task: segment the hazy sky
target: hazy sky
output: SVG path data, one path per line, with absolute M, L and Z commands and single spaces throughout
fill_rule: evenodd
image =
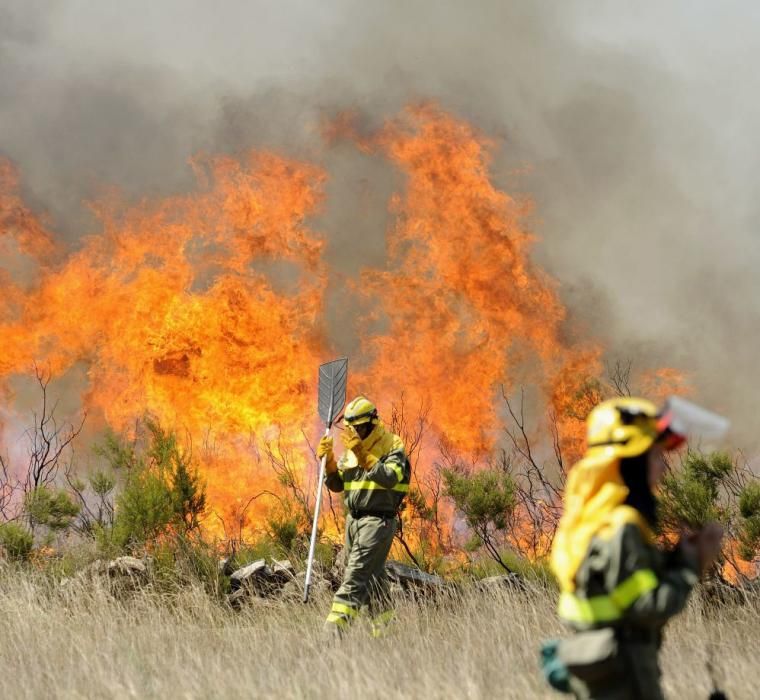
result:
M 755 388 L 760 377 L 755 348 L 760 339 L 756 171 L 760 142 L 757 125 L 760 114 L 760 5 L 747 2 L 608 2 L 582 1 L 392 2 L 204 2 L 187 0 L 114 2 L 0 0 L 0 151 L 20 163 L 32 201 L 50 210 L 68 236 L 77 237 L 89 222 L 80 202 L 106 182 L 133 194 L 185 188 L 193 182 L 185 158 L 198 149 L 230 150 L 266 145 L 321 158 L 311 128 L 321 112 L 357 106 L 370 120 L 391 116 L 408 101 L 432 98 L 501 141 L 494 172 L 500 186 L 535 198 L 536 256 L 561 283 L 560 292 L 576 316 L 611 347 L 611 355 L 689 369 L 704 400 L 730 412 L 746 436 L 754 433 Z M 356 215 L 350 204 L 357 172 L 377 183 L 379 204 L 393 187 L 379 166 L 341 161 L 333 166 L 332 194 L 346 193 L 341 212 L 333 202 L 325 220 L 334 250 L 345 244 Z M 385 220 L 379 215 L 355 224 L 368 251 L 381 252 Z

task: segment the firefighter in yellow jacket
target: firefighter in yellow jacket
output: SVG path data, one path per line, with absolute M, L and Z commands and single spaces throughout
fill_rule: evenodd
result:
M 387 430 L 379 419 L 375 405 L 362 395 L 349 403 L 345 411 L 342 439 L 345 450 L 339 462 L 334 456 L 332 438 L 326 437 L 320 441 L 317 453 L 319 457 L 326 456 L 326 485 L 332 492 L 343 492 L 346 515 L 345 553 L 346 565 L 343 581 L 335 596 L 325 626 L 328 631 L 343 632 L 357 616 L 362 606 L 369 605 L 374 635 L 379 635 L 392 617 L 385 564 L 398 524 L 397 515 L 400 504 L 409 489 L 410 473 L 402 439 Z
M 653 490 L 665 473 L 664 453 L 685 440 L 671 411 L 659 412 L 652 402 L 634 398 L 618 398 L 597 405 L 588 418 L 587 453 L 569 473 L 564 497 L 565 507 L 552 548 L 551 564 L 561 589 L 558 611 L 562 620 L 576 632 L 568 639 L 543 645 L 544 671 L 554 687 L 574 694 L 578 698 L 603 698 L 609 700 L 662 700 L 658 656 L 664 624 L 683 609 L 696 582 L 718 555 L 723 531 L 713 523 L 699 532 L 683 536 L 674 551 L 665 551 L 655 544 L 656 502 Z

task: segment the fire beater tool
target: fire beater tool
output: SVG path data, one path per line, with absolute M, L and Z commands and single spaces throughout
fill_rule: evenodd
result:
M 342 358 L 319 366 L 318 413 L 325 425 L 324 437 L 329 436 L 334 422 L 339 415 L 346 401 L 348 358 Z M 317 491 L 304 588 L 304 603 L 308 602 L 312 575 L 319 517 L 327 457 L 323 456 L 321 460 L 317 485 Z

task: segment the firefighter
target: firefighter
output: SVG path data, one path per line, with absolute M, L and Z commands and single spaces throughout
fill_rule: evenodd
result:
M 544 671 L 554 686 L 580 698 L 603 698 L 609 700 L 662 700 L 658 655 L 665 623 L 683 609 L 696 582 L 714 563 L 719 552 L 723 529 L 713 522 L 697 533 L 684 534 L 672 552 L 655 545 L 656 499 L 653 490 L 666 472 L 665 453 L 685 441 L 685 431 L 675 430 L 683 424 L 669 409 L 660 413 L 652 402 L 635 398 L 620 398 L 603 402 L 592 411 L 587 422 L 587 454 L 569 473 L 564 498 L 565 507 L 551 551 L 551 566 L 560 583 L 559 617 L 576 633 L 568 639 L 543 645 Z M 709 413 L 689 404 L 701 417 Z M 679 399 L 679 407 L 689 403 Z
M 346 515 L 345 553 L 346 565 L 343 581 L 333 600 L 332 607 L 325 623 L 326 631 L 342 633 L 357 616 L 361 607 L 369 604 L 373 636 L 380 636 L 393 617 L 385 565 L 398 524 L 398 509 L 409 488 L 410 470 L 402 439 L 386 430 L 373 403 L 361 395 L 348 404 L 344 414 L 343 445 L 345 449 L 339 461 L 335 460 L 332 437 L 323 437 L 316 452 L 319 457 L 326 456 L 326 485 L 332 492 L 343 492 Z

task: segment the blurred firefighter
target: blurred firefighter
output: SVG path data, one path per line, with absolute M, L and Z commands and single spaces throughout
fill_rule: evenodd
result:
M 662 700 L 658 656 L 664 625 L 684 607 L 696 582 L 717 561 L 723 532 L 719 525 L 711 523 L 698 533 L 683 534 L 672 552 L 657 547 L 655 539 L 657 501 L 653 491 L 666 472 L 665 453 L 684 443 L 690 416 L 727 423 L 723 419 L 681 399 L 672 399 L 673 406 L 660 411 L 650 401 L 634 398 L 619 398 L 603 402 L 590 413 L 587 423 L 587 452 L 569 473 L 564 496 L 565 509 L 552 546 L 551 566 L 560 583 L 559 617 L 576 632 L 570 639 L 547 642 L 542 649 L 544 673 L 555 688 L 574 694 L 576 698 L 615 700 Z
M 409 489 L 410 469 L 402 440 L 396 435 L 386 430 L 373 403 L 360 395 L 348 404 L 344 414 L 344 429 L 342 440 L 345 450 L 339 462 L 335 459 L 332 437 L 323 437 L 316 452 L 319 457 L 326 456 L 326 485 L 332 492 L 343 492 L 346 513 L 345 556 L 346 567 L 342 583 L 334 598 L 325 626 L 327 631 L 342 633 L 357 616 L 362 606 L 369 604 L 373 636 L 380 636 L 393 618 L 385 565 L 398 525 L 398 508 Z

